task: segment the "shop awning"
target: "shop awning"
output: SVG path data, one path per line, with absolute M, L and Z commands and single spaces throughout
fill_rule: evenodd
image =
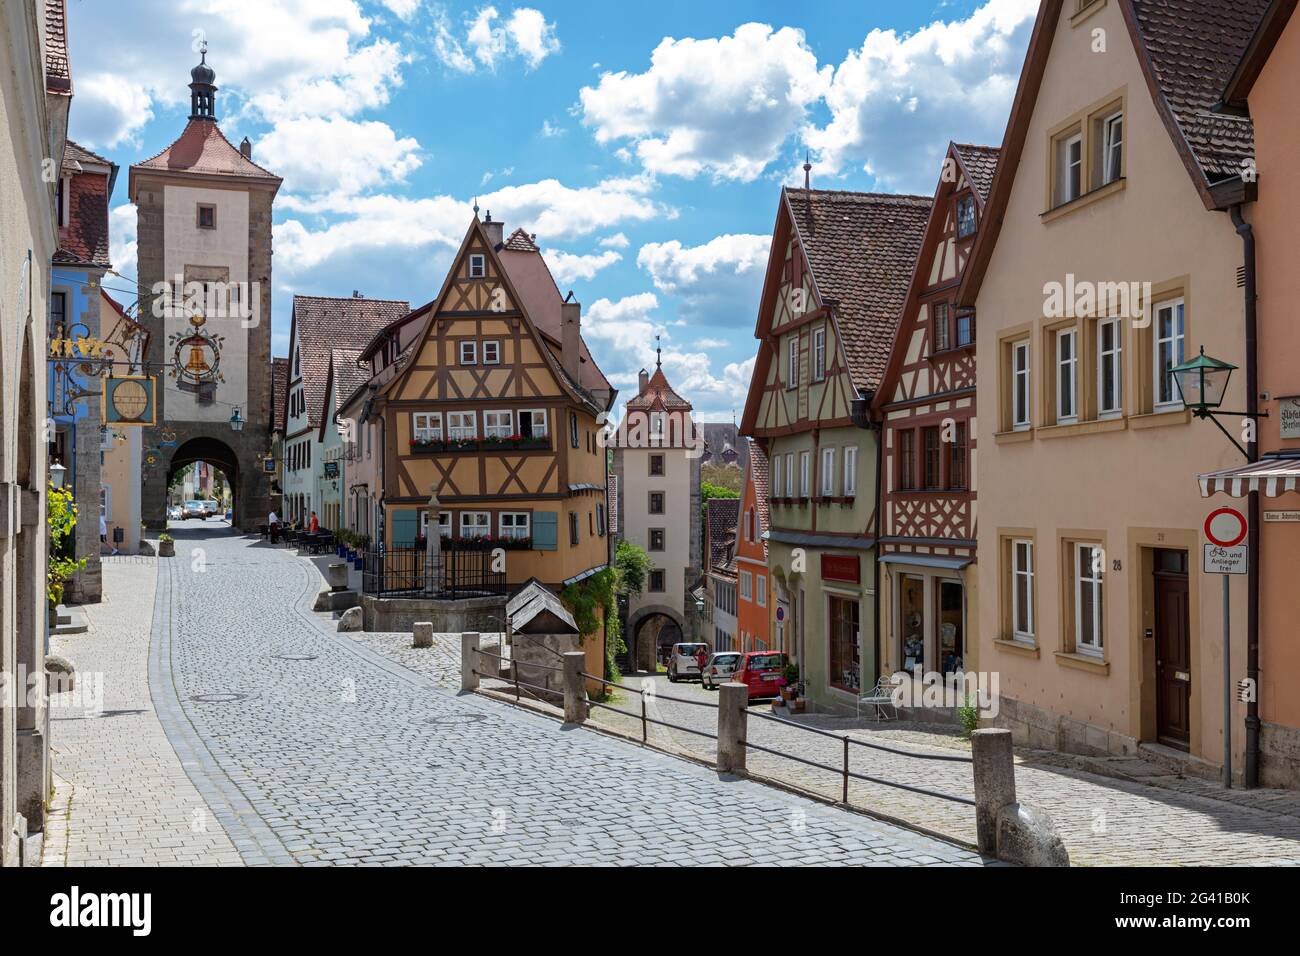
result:
M 1209 497 L 1217 493 L 1222 493 L 1235 497 L 1243 497 L 1252 491 L 1258 491 L 1269 497 L 1276 497 L 1288 492 L 1300 492 L 1300 454 L 1288 454 L 1266 455 L 1258 462 L 1198 475 L 1202 497 Z
M 878 561 L 885 564 L 896 564 L 959 570 L 971 564 L 973 559 L 969 557 L 956 557 L 912 554 L 908 553 L 891 553 L 879 556 Z

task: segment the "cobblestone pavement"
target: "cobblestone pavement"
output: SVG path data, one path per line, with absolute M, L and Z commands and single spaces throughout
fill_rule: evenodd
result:
M 151 686 L 160 719 L 202 797 L 245 863 L 579 864 L 583 863 L 698 864 L 980 865 L 984 861 L 962 848 L 743 779 L 726 778 L 705 767 L 599 735 L 565 729 L 554 720 L 454 690 L 455 652 L 448 637 L 435 652 L 403 654 L 407 635 L 336 635 L 331 620 L 308 609 L 323 580 L 311 563 L 286 550 L 210 528 L 177 530 L 177 557 L 160 562 L 155 611 Z M 715 825 L 720 814 L 751 821 L 745 840 L 735 841 Z
M 1017 757 L 1018 798 L 1046 809 L 1058 827 L 1076 865 L 1215 865 L 1248 864 L 1300 865 L 1300 820 L 1290 813 L 1267 811 L 1268 797 L 1262 793 L 1252 807 L 1201 796 L 1201 786 L 1178 790 L 1113 779 L 1028 756 Z M 850 780 L 850 802 L 957 839 L 974 843 L 974 808 L 882 785 Z M 922 760 L 851 746 L 850 767 L 853 772 L 958 796 L 973 797 L 970 764 Z M 817 727 L 902 750 L 931 755 L 969 754 L 968 744 L 936 727 L 927 732 L 924 725 L 877 725 L 867 721 L 811 715 L 797 718 Z M 772 711 L 765 700 L 751 704 L 747 736 L 751 742 L 835 767 L 843 765 L 843 743 L 756 717 Z M 648 705 L 648 716 L 716 734 L 716 709 L 665 700 L 663 695 L 716 705 L 718 692 L 704 690 L 698 682 L 669 683 L 662 674 L 654 679 L 656 701 Z M 838 800 L 841 795 L 842 775 L 751 750 L 746 761 L 750 770 Z M 651 742 L 714 760 L 715 742 L 687 732 L 651 725 Z M 640 719 L 592 707 L 592 720 L 640 736 Z M 641 677 L 636 677 L 613 705 L 639 714 Z
M 77 667 L 77 688 L 51 698 L 51 737 L 55 787 L 44 845 L 44 865 L 239 865 L 241 857 L 191 781 L 166 736 L 151 699 L 148 676 L 151 621 L 157 573 L 155 558 L 104 557 L 102 563 L 105 598 L 102 603 L 83 607 L 90 626 L 86 633 L 52 638 L 51 651 L 70 659 Z

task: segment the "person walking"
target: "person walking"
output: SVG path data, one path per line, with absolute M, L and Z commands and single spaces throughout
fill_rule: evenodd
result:
M 278 543 L 280 535 L 280 524 L 279 519 L 274 510 L 271 510 L 268 516 L 268 533 L 269 539 L 272 544 Z
M 312 511 L 309 518 L 308 531 L 311 534 L 315 534 L 319 533 L 319 522 L 316 513 Z

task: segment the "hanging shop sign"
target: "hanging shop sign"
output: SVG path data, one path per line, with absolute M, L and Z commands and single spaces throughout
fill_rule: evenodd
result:
M 103 380 L 102 405 L 102 423 L 108 425 L 137 426 L 156 426 L 156 379 L 149 376 L 106 376 Z

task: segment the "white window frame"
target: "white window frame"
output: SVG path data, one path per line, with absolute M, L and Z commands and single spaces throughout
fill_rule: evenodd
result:
M 469 278 L 486 278 L 486 255 L 481 253 L 470 254 L 469 261 Z
M 856 497 L 856 469 L 857 447 L 853 445 L 846 445 L 843 449 L 843 496 L 848 497 Z
M 766 607 L 767 603 L 767 580 L 764 574 L 758 574 L 755 581 L 756 587 L 756 593 L 755 600 L 758 606 L 762 607 Z
M 1075 423 L 1078 419 L 1078 328 L 1059 329 L 1054 335 L 1056 359 L 1056 418 L 1057 424 Z
M 1030 339 L 1022 339 L 1011 343 L 1012 396 L 1012 430 L 1020 431 L 1029 429 L 1032 421 L 1032 388 Z M 1023 366 L 1020 360 L 1023 355 Z
M 1152 326 L 1153 346 L 1152 350 L 1153 368 L 1152 390 L 1153 410 L 1168 410 L 1181 407 L 1182 403 L 1179 391 L 1171 376 L 1167 375 L 1167 369 L 1183 362 L 1185 355 L 1185 301 L 1182 297 L 1163 301 L 1155 305 L 1155 316 Z M 1161 322 L 1163 313 L 1169 313 L 1176 324 L 1169 336 L 1162 335 Z M 1167 343 L 1170 347 L 1171 360 L 1166 367 L 1162 361 L 1161 350 Z M 1169 398 L 1161 401 L 1161 387 L 1167 376 L 1169 384 Z
M 469 440 L 478 438 L 476 411 L 448 411 L 447 416 L 447 437 L 451 440 Z M 468 425 L 463 423 L 468 420 Z
M 739 597 L 743 600 L 748 601 L 752 601 L 752 572 L 748 571 L 740 571 L 738 576 L 739 586 Z
M 1123 323 L 1118 317 L 1098 320 L 1096 328 L 1097 364 L 1097 401 L 1099 418 L 1111 418 L 1121 415 L 1123 407 L 1122 361 L 1123 345 L 1122 341 Z M 1105 384 L 1105 372 L 1110 367 L 1112 387 L 1108 390 Z M 1105 336 L 1108 328 L 1111 332 L 1112 348 L 1105 348 Z
M 437 412 L 429 413 L 418 413 L 412 413 L 412 437 L 417 440 L 424 440 L 441 441 L 443 436 L 442 425 L 442 414 Z
M 812 330 L 812 359 L 811 382 L 819 382 L 825 379 L 826 373 L 826 330 L 824 326 Z
M 460 515 L 460 534 L 462 538 L 471 536 L 486 537 L 491 534 L 491 513 L 486 511 L 463 511 Z M 476 519 L 471 523 L 470 518 Z M 482 521 L 476 520 L 482 518 Z
M 482 343 L 482 364 L 487 365 L 497 365 L 501 364 L 501 343 L 496 340 L 489 340 Z
M 800 452 L 799 464 L 800 472 L 800 480 L 799 485 L 801 498 L 806 499 L 810 497 L 811 491 L 811 452 L 807 450 Z
M 438 514 L 439 521 L 438 521 L 440 537 L 445 536 L 450 538 L 452 529 L 451 513 L 447 511 L 440 511 Z M 427 510 L 420 511 L 420 533 L 421 537 L 428 538 L 428 533 L 429 515 Z
M 1075 609 L 1075 650 L 1079 653 L 1102 656 L 1104 652 L 1104 551 L 1097 544 L 1076 542 L 1072 545 L 1075 555 L 1074 567 L 1075 573 L 1074 589 Z M 1085 587 L 1093 590 L 1093 628 L 1089 634 L 1083 634 L 1082 613 L 1082 597 Z M 1086 559 L 1087 567 L 1083 567 Z
M 501 512 L 498 516 L 498 529 L 500 538 L 516 539 L 527 538 L 531 536 L 531 516 L 529 512 Z M 511 523 L 506 523 L 509 518 Z
M 507 410 L 498 410 L 483 411 L 483 438 L 508 438 L 515 434 L 515 425 L 513 411 Z M 501 416 L 505 416 L 504 426 L 498 421 L 490 425 L 492 419 L 497 419 Z
M 460 341 L 458 351 L 459 361 L 458 365 L 477 365 L 477 342 L 470 340 Z
M 790 452 L 785 454 L 786 482 L 786 498 L 796 498 L 796 489 L 794 457 L 794 453 Z
M 522 427 L 526 415 L 531 428 L 531 438 L 543 438 L 548 437 L 548 415 L 546 409 L 520 409 L 518 413 L 518 426 L 522 435 Z
M 787 378 L 787 388 L 796 388 L 799 384 L 799 370 L 800 336 L 796 332 L 788 341 L 787 349 L 788 355 Z
M 650 430 L 650 437 L 660 439 L 664 436 L 666 429 L 666 413 L 661 411 L 654 411 L 649 414 Z
M 821 495 L 826 498 L 834 496 L 835 479 L 836 475 L 835 456 L 835 448 L 831 446 L 822 449 L 821 474 Z
M 1035 562 L 1034 543 L 1031 539 L 1015 538 L 1011 540 L 1012 605 L 1011 612 L 1013 639 L 1032 643 L 1036 642 L 1034 595 Z M 1018 593 L 1018 587 L 1023 583 L 1026 598 L 1025 605 L 1028 622 L 1020 620 Z M 1027 566 L 1022 567 L 1020 563 L 1020 546 L 1024 547 Z
M 771 470 L 770 479 L 770 497 L 774 499 L 778 499 L 782 497 L 782 476 L 783 466 L 780 456 L 775 456 Z
M 972 193 L 959 198 L 956 204 L 955 214 L 957 239 L 964 239 L 976 233 L 978 221 L 976 201 Z M 970 226 L 969 230 L 963 231 L 963 219 L 962 212 L 963 208 L 969 208 L 971 213 L 969 220 Z
M 1120 179 L 1122 172 L 1123 134 L 1124 119 L 1122 111 L 1117 111 L 1104 118 L 1102 122 L 1103 140 L 1102 167 L 1102 186 Z
M 1083 139 L 1081 132 L 1057 139 L 1057 154 L 1055 158 L 1055 167 L 1058 193 L 1056 199 L 1057 206 L 1066 204 L 1080 197 L 1084 188 L 1083 177 Z M 1071 159 L 1072 152 L 1077 150 L 1077 159 Z M 1077 171 L 1077 185 L 1071 181 Z

